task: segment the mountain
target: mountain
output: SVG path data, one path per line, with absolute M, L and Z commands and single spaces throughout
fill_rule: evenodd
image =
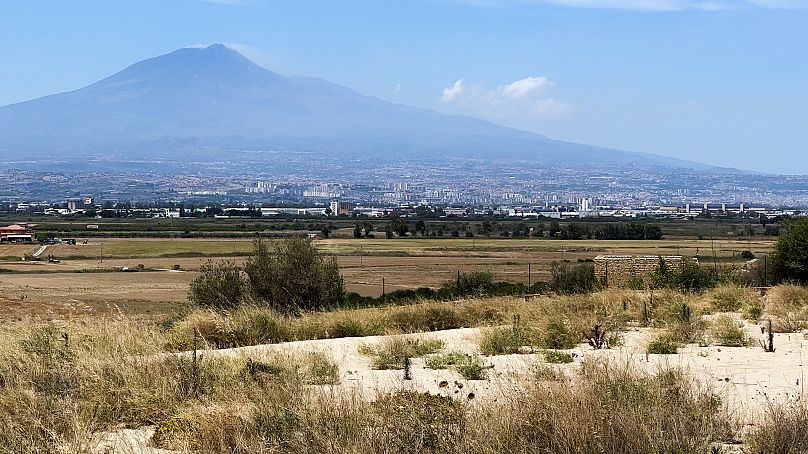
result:
M 638 164 L 701 169 L 711 168 L 706 165 L 648 154 L 629 152 L 553 140 L 540 135 L 504 127 L 470 117 L 445 114 L 384 101 L 317 78 L 281 76 L 256 64 L 224 45 L 215 44 L 205 48 L 183 48 L 168 54 L 139 62 L 92 85 L 73 91 L 0 107 L 0 149 L 32 156 L 77 155 L 123 155 L 134 158 L 153 156 L 174 156 L 180 159 L 194 154 L 227 158 L 227 150 L 283 150 L 328 153 L 334 156 L 403 156 L 409 158 L 454 157 L 540 161 L 552 165 Z

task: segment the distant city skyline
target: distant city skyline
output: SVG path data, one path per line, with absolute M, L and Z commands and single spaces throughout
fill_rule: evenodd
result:
M 179 48 L 224 42 L 268 68 L 283 74 L 321 77 L 386 100 L 450 113 L 465 114 L 558 139 L 694 160 L 710 164 L 773 173 L 808 174 L 808 148 L 803 130 L 806 118 L 808 67 L 803 44 L 808 41 L 808 1 L 768 0 L 715 1 L 681 0 L 421 0 L 394 2 L 361 1 L 147 0 L 125 5 L 116 2 L 47 0 L 38 2 L 3 2 L 0 6 L 0 26 L 4 31 L 0 52 L 6 71 L 0 72 L 0 106 L 86 86 L 139 60 Z

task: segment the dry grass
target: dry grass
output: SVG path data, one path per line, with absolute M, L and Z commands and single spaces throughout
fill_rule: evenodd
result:
M 708 297 L 656 291 L 652 306 L 645 292 L 610 290 L 589 295 L 532 299 L 498 298 L 310 314 L 300 318 L 282 317 L 261 308 L 243 308 L 226 315 L 198 310 L 161 328 L 148 320 L 120 318 L 86 319 L 56 323 L 9 323 L 0 332 L 0 452 L 52 452 L 67 447 L 69 452 L 85 452 L 93 432 L 156 425 L 155 444 L 185 452 L 347 452 L 351 453 L 390 452 L 476 453 L 513 452 L 628 452 L 699 453 L 709 451 L 710 444 L 735 436 L 734 420 L 717 398 L 674 369 L 648 374 L 621 363 L 585 362 L 565 374 L 544 365 L 521 383 L 528 392 L 502 396 L 496 403 L 449 399 L 407 392 L 379 395 L 376 404 L 353 395 L 327 391 L 339 378 L 337 366 L 322 355 L 225 357 L 205 352 L 196 367 L 189 354 L 165 355 L 165 350 L 188 350 L 196 328 L 201 334 L 201 346 L 227 346 L 300 339 L 427 331 L 440 327 L 485 326 L 514 333 L 510 322 L 528 332 L 527 345 L 541 346 L 553 339 L 574 338 L 597 322 L 618 331 L 628 324 L 641 325 L 646 309 L 650 315 L 649 324 L 670 330 L 674 323 L 694 323 L 709 304 Z M 798 413 L 771 413 L 768 420 L 792 431 L 756 432 L 749 441 L 764 452 L 776 452 L 783 439 L 800 446 Z M 469 379 L 482 378 L 483 361 L 445 360 Z M 774 307 L 797 298 L 780 296 Z M 691 308 L 690 322 L 684 315 L 684 304 Z M 408 353 L 413 356 L 436 350 L 432 348 Z M 680 341 L 668 334 L 671 346 Z
M 739 311 L 744 307 L 754 303 L 757 298 L 750 289 L 740 286 L 732 284 L 722 284 L 706 292 L 709 299 L 711 308 L 716 312 L 735 312 Z
M 730 316 L 722 315 L 713 320 L 710 329 L 712 338 L 717 345 L 731 347 L 745 347 L 751 345 L 752 341 L 748 335 L 743 329 L 743 324 Z
M 759 425 L 747 438 L 747 442 L 752 453 L 803 453 L 808 452 L 808 407 L 803 403 L 782 405 L 773 405 L 768 408 L 763 424 Z
M 466 327 L 497 326 L 517 320 L 526 342 L 522 345 L 538 345 L 544 348 L 571 348 L 596 324 L 601 324 L 610 332 L 620 332 L 630 321 L 637 321 L 642 311 L 636 292 L 620 290 L 609 290 L 590 295 L 544 297 L 527 301 L 517 297 L 504 297 L 443 302 L 425 301 L 410 305 L 314 313 L 298 318 L 289 318 L 263 308 L 247 307 L 237 309 L 227 314 L 198 309 L 175 322 L 168 331 L 166 349 L 177 351 L 189 349 L 195 328 L 201 335 L 207 348 L 225 348 L 285 341 L 414 333 Z
M 765 314 L 772 317 L 773 321 L 773 331 L 778 332 L 798 332 L 804 330 L 808 325 L 808 289 L 804 287 L 792 284 L 781 284 L 771 289 L 767 295 L 765 309 Z
M 554 377 L 556 386 L 536 385 L 524 395 L 508 397 L 502 403 L 483 406 L 471 406 L 449 398 L 403 391 L 380 397 L 375 403 L 348 397 L 327 396 L 297 387 L 272 386 L 249 396 L 250 404 L 242 412 L 200 408 L 162 424 L 166 429 L 161 431 L 159 444 L 207 453 L 217 452 L 372 453 L 476 453 L 517 452 L 615 453 L 634 452 L 708 453 L 711 443 L 734 436 L 735 425 L 715 395 L 694 385 L 678 370 L 663 370 L 653 375 L 637 371 L 627 365 L 592 362 L 584 364 L 575 378 Z

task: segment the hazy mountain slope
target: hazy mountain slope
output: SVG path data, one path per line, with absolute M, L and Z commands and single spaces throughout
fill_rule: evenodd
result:
M 383 101 L 319 79 L 302 77 L 284 77 L 259 66 L 224 45 L 213 45 L 205 49 L 187 48 L 137 63 L 116 74 L 84 88 L 0 108 L 0 149 L 37 154 L 55 153 L 157 155 L 205 149 L 207 153 L 232 149 L 287 149 L 353 156 L 374 153 L 403 153 L 408 157 L 460 157 L 533 160 L 556 164 L 646 164 L 698 168 L 709 166 L 657 156 L 555 141 L 539 135 L 503 127 L 469 117 L 447 115 Z

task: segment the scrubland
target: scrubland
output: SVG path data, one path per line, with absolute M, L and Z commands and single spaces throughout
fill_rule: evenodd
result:
M 662 453 L 745 452 L 808 452 L 808 418 L 801 387 L 803 332 L 808 322 L 808 289 L 793 285 L 779 285 L 763 296 L 750 289 L 727 284 L 699 293 L 610 289 L 589 294 L 467 299 L 443 302 L 421 300 L 402 305 L 308 313 L 295 317 L 247 305 L 227 312 L 197 309 L 163 321 L 124 315 L 45 321 L 7 321 L 0 332 L 0 452 L 297 452 L 473 452 L 657 452 Z M 772 321 L 774 352 L 765 352 L 758 343 L 767 341 L 768 320 Z M 592 347 L 595 325 L 601 326 L 602 349 Z M 780 367 L 781 381 L 769 369 Z

